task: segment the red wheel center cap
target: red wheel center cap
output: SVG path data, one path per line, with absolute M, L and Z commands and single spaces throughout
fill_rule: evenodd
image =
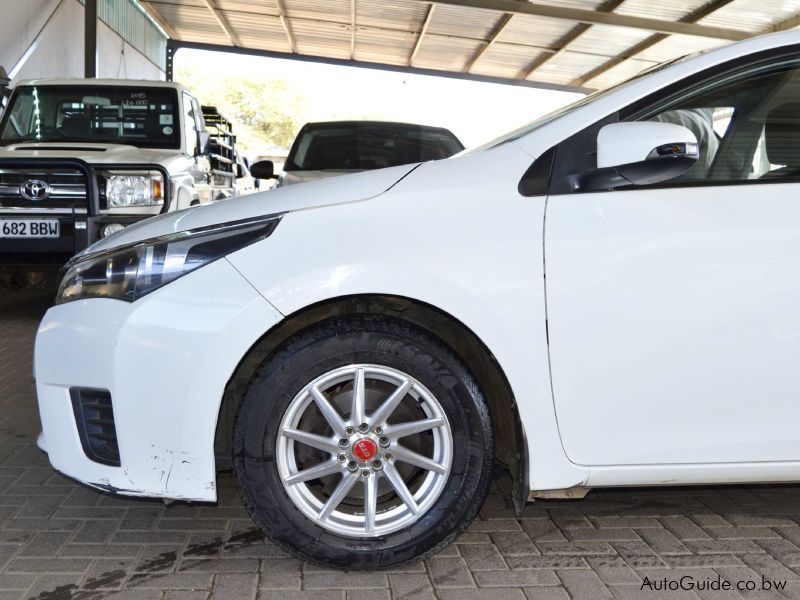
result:
M 353 449 L 353 454 L 360 460 L 365 462 L 370 460 L 376 456 L 378 451 L 378 446 L 374 441 L 368 438 L 361 438 L 354 443 L 352 447 Z

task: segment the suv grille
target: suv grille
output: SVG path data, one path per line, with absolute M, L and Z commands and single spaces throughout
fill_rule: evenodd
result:
M 121 466 L 120 457 L 110 393 L 104 390 L 95 390 L 75 388 L 70 388 L 70 394 L 78 432 L 83 449 L 87 457 L 96 462 L 112 466 Z
M 30 209 L 71 208 L 86 210 L 87 206 L 85 177 L 79 170 L 48 170 L 38 169 L 34 172 L 30 170 L 18 169 L 0 169 L 0 208 L 26 208 Z M 46 198 L 36 199 L 28 199 L 23 194 L 23 187 L 28 182 L 42 182 L 49 187 L 49 194 Z

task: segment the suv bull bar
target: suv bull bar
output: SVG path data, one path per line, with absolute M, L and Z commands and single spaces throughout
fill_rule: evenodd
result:
M 126 226 L 158 214 L 169 211 L 172 197 L 172 183 L 164 166 L 148 163 L 106 163 L 93 165 L 84 160 L 75 158 L 51 158 L 33 157 L 28 158 L 0 158 L 0 173 L 19 173 L 22 181 L 66 171 L 73 175 L 79 175 L 84 184 L 83 189 L 85 193 L 63 199 L 58 209 L 48 206 L 45 200 L 40 203 L 25 202 L 25 206 L 7 206 L 9 199 L 4 197 L 0 203 L 0 222 L 5 219 L 33 220 L 40 219 L 57 219 L 60 223 L 60 233 L 58 238 L 16 238 L 0 237 L 0 269 L 43 268 L 60 268 L 70 258 L 101 238 L 103 226 L 116 223 Z M 154 171 L 162 174 L 164 201 L 159 213 L 143 214 L 107 213 L 101 206 L 101 192 L 99 172 L 107 171 Z

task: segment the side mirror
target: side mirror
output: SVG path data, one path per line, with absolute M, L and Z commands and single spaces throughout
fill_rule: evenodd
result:
M 253 177 L 257 179 L 276 179 L 277 177 L 274 172 L 274 163 L 270 160 L 261 160 L 253 163 L 250 167 L 250 172 Z
M 211 138 L 211 134 L 206 131 L 199 131 L 197 135 L 198 140 L 197 147 L 197 155 L 203 155 L 207 153 L 209 144 Z
M 687 172 L 696 162 L 699 157 L 699 150 L 696 136 L 687 128 L 675 123 L 644 121 L 608 124 L 599 131 L 597 141 L 597 169 L 577 176 L 574 186 L 583 191 L 599 191 L 627 185 L 648 185 L 670 180 Z

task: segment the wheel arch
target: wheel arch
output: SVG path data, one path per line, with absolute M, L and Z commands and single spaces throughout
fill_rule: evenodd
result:
M 427 303 L 401 296 L 387 295 L 353 295 L 324 300 L 303 308 L 288 316 L 259 339 L 243 357 L 227 383 L 219 411 L 214 446 L 218 469 L 230 464 L 232 434 L 236 412 L 247 383 L 258 368 L 283 342 L 302 330 L 330 318 L 358 314 L 386 315 L 422 328 L 436 337 L 460 357 L 476 378 L 488 403 L 495 433 L 497 459 L 510 469 L 513 479 L 513 499 L 518 512 L 523 508 L 529 493 L 528 470 L 528 448 L 524 429 L 510 384 L 502 368 L 490 350 L 480 338 L 459 319 Z M 513 430 L 513 437 L 507 434 Z

